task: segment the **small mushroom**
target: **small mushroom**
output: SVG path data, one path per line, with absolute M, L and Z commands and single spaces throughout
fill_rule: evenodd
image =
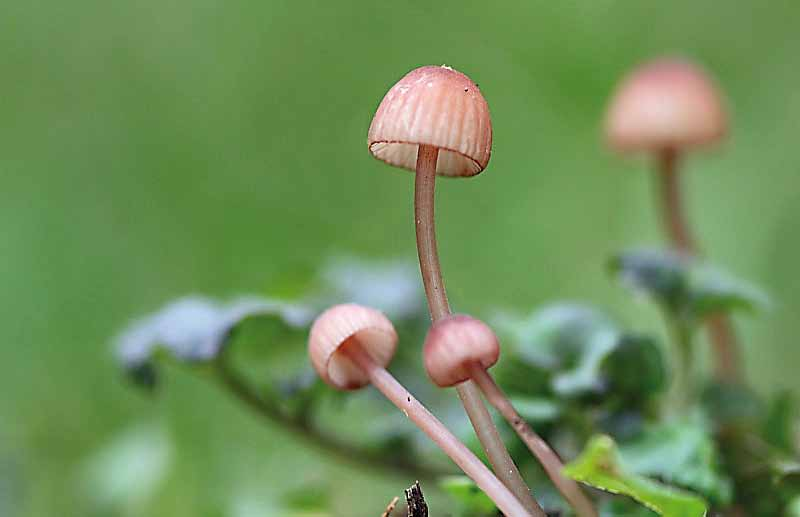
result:
M 454 315 L 435 322 L 426 336 L 424 348 L 424 362 L 427 373 L 433 382 L 441 387 L 451 387 L 468 380 L 475 382 L 491 405 L 498 410 L 541 464 L 554 484 L 580 517 L 596 517 L 597 513 L 592 503 L 579 487 L 576 482 L 562 475 L 563 463 L 557 455 L 541 437 L 522 418 L 488 371 L 498 360 L 500 348 L 498 339 L 490 327 L 480 320 L 464 315 Z
M 329 308 L 318 317 L 311 328 L 308 347 L 312 365 L 325 382 L 337 389 L 352 390 L 371 384 L 379 390 L 440 447 L 495 503 L 505 515 L 522 517 L 530 515 L 516 498 L 474 454 L 462 443 L 390 374 L 386 369 L 396 349 L 397 335 L 391 322 L 381 312 L 371 308 L 353 304 L 342 304 Z
M 675 246 L 681 253 L 694 254 L 696 249 L 682 210 L 677 165 L 680 154 L 697 147 L 708 146 L 720 140 L 727 132 L 727 119 L 719 93 L 709 77 L 699 67 L 684 60 L 662 58 L 643 65 L 633 71 L 619 86 L 609 106 L 606 119 L 606 139 L 612 148 L 621 152 L 643 152 L 653 154 L 658 162 L 661 178 L 661 191 L 664 203 L 664 223 Z
M 660 197 L 662 201 L 662 221 L 674 248 L 681 254 L 696 255 L 698 250 L 683 208 L 678 165 L 683 153 L 701 147 L 707 147 L 720 141 L 728 132 L 728 121 L 721 94 L 710 77 L 698 66 L 686 60 L 674 58 L 660 58 L 642 65 L 631 72 L 619 85 L 611 101 L 606 115 L 605 136 L 610 147 L 621 152 L 643 152 L 655 155 L 660 178 Z M 741 370 L 734 329 L 728 317 L 719 316 L 709 319 L 708 328 L 714 350 L 717 376 L 725 380 L 736 380 Z
M 435 234 L 434 213 L 436 176 L 467 177 L 477 175 L 487 167 L 491 155 L 492 127 L 488 106 L 477 85 L 465 75 L 447 66 L 423 66 L 408 73 L 387 92 L 376 111 L 368 132 L 368 148 L 372 156 L 393 166 L 415 171 L 415 229 L 421 273 L 432 320 L 436 321 L 449 315 L 450 308 L 442 276 Z M 503 443 L 474 385 L 464 382 L 457 388 L 459 396 L 493 467 L 498 476 L 523 502 L 528 510 L 539 516 L 545 513 L 534 500 Z

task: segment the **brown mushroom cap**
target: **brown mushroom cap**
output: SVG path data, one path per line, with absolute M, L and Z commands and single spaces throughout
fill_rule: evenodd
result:
M 341 304 L 328 309 L 317 318 L 312 326 L 309 337 L 309 354 L 313 366 L 323 380 L 335 388 L 343 390 L 351 390 L 360 388 L 369 383 L 367 376 L 346 354 L 341 353 L 343 346 L 358 345 L 380 366 L 385 367 L 389 364 L 396 350 L 398 337 L 390 320 L 378 310 L 354 304 Z
M 477 363 L 484 369 L 488 369 L 497 362 L 499 355 L 499 342 L 494 332 L 484 322 L 465 315 L 454 315 L 435 322 L 426 337 L 424 348 L 424 362 L 427 373 L 434 383 L 442 387 L 452 386 L 470 378 L 469 366 Z
M 415 170 L 418 146 L 424 144 L 437 147 L 439 151 L 436 174 L 448 176 L 473 176 L 484 170 L 490 159 L 492 139 L 492 128 L 488 106 L 478 87 L 465 75 L 446 66 L 424 66 L 408 73 L 389 90 L 379 105 L 368 131 L 368 144 L 370 153 L 376 158 L 397 167 Z
M 671 58 L 663 58 L 642 65 L 627 76 L 618 87 L 608 109 L 605 126 L 606 139 L 611 147 L 620 151 L 648 151 L 655 152 L 667 149 L 678 149 L 695 147 L 714 143 L 724 135 L 727 129 L 727 121 L 720 94 L 712 81 L 702 69 L 687 61 Z

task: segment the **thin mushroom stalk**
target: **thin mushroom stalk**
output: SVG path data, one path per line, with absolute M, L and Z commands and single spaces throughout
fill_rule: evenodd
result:
M 728 124 L 721 94 L 709 76 L 698 66 L 686 60 L 675 58 L 660 58 L 639 66 L 622 81 L 610 103 L 606 119 L 606 139 L 611 147 L 620 152 L 644 152 L 653 155 L 657 161 L 663 224 L 674 248 L 684 255 L 696 255 L 698 251 L 682 205 L 678 162 L 686 151 L 716 143 L 726 135 Z M 740 381 L 742 374 L 737 339 L 730 319 L 724 315 L 709 318 L 707 325 L 714 354 L 714 365 L 717 378 L 726 381 Z
M 597 517 L 597 512 L 592 503 L 575 481 L 562 475 L 563 463 L 552 449 L 522 418 L 488 371 L 498 360 L 500 348 L 498 339 L 489 326 L 477 319 L 463 315 L 445 317 L 434 324 L 426 337 L 424 349 L 424 361 L 427 373 L 433 382 L 441 387 L 460 386 L 467 382 L 474 382 L 487 400 L 507 421 L 543 468 L 554 484 L 579 517 Z
M 505 485 L 461 442 L 384 368 L 396 351 L 397 335 L 390 321 L 377 310 L 352 304 L 345 304 L 332 307 L 319 316 L 312 327 L 309 339 L 309 354 L 314 367 L 325 382 L 338 389 L 353 390 L 371 384 L 396 406 L 455 462 L 495 503 L 504 514 L 510 517 L 527 517 L 531 515 Z
M 698 248 L 689 226 L 682 200 L 679 170 L 679 153 L 674 149 L 666 149 L 659 153 L 657 159 L 660 178 L 659 188 L 665 232 L 669 239 L 673 248 L 683 255 L 691 257 L 698 255 Z M 714 350 L 716 372 L 718 377 L 732 382 L 737 379 L 741 368 L 735 334 L 730 319 L 724 315 L 717 315 L 709 318 L 707 324 L 710 340 Z
M 448 67 L 427 66 L 413 70 L 392 87 L 381 102 L 370 126 L 368 138 L 369 150 L 373 156 L 391 165 L 415 171 L 415 225 L 421 273 L 431 316 L 434 322 L 451 314 L 444 286 L 437 249 L 434 220 L 435 176 L 470 177 L 484 170 L 490 158 L 492 135 L 488 106 L 477 86 L 466 76 Z M 479 390 L 470 382 L 458 389 L 458 394 L 478 437 L 497 476 L 517 497 L 532 515 L 543 516 L 544 512 L 534 499 L 509 454 L 480 396 Z

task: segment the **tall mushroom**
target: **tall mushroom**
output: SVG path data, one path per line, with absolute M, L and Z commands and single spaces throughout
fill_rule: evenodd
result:
M 547 474 L 579 517 L 597 517 L 597 513 L 592 503 L 575 481 L 562 475 L 563 464 L 558 456 L 542 438 L 522 418 L 488 371 L 498 360 L 500 348 L 498 339 L 490 327 L 481 321 L 466 315 L 453 315 L 435 322 L 426 336 L 424 348 L 424 362 L 427 373 L 433 382 L 441 387 L 450 387 L 471 380 L 477 384 L 490 404 L 494 406 L 507 421 L 541 464 Z
M 674 248 L 682 254 L 693 255 L 698 253 L 696 241 L 691 232 L 682 203 L 679 175 L 679 164 L 682 154 L 690 150 L 711 145 L 719 141 L 727 132 L 727 118 L 719 92 L 713 82 L 701 68 L 687 61 L 673 58 L 661 58 L 644 64 L 634 70 L 619 85 L 610 103 L 606 117 L 605 134 L 608 145 L 620 152 L 644 152 L 652 154 L 656 158 L 658 171 L 663 223 Z M 722 315 L 709 319 L 708 328 L 714 351 L 717 376 L 725 380 L 737 380 L 741 373 L 735 335 L 730 320 Z
M 356 390 L 370 383 L 379 390 L 440 447 L 495 503 L 504 514 L 510 517 L 526 517 L 531 515 L 505 485 L 501 483 L 489 469 L 385 369 L 394 355 L 398 337 L 392 324 L 381 312 L 371 308 L 353 304 L 341 304 L 328 309 L 315 320 L 309 335 L 309 353 L 312 364 L 322 379 L 334 388 L 341 390 Z
M 489 162 L 492 140 L 492 127 L 488 106 L 478 87 L 465 75 L 446 66 L 426 66 L 410 71 L 387 92 L 376 111 L 368 132 L 368 148 L 374 157 L 391 165 L 415 171 L 415 225 L 420 266 L 431 317 L 434 322 L 449 315 L 450 309 L 441 272 L 437 249 L 434 220 L 435 183 L 436 175 L 459 177 L 473 176 L 483 171 Z M 467 382 L 458 386 L 458 394 L 497 475 L 517 496 L 531 512 L 541 512 L 508 453 L 473 383 Z

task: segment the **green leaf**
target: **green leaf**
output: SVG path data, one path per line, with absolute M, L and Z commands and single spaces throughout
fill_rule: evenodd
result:
M 785 453 L 790 454 L 796 454 L 795 434 L 797 423 L 797 411 L 796 400 L 792 392 L 788 391 L 783 391 L 776 396 L 770 404 L 765 421 L 763 426 L 764 436 L 768 443 Z
M 615 348 L 603 358 L 601 365 L 601 372 L 607 383 L 608 393 L 627 399 L 644 400 L 661 392 L 666 386 L 666 366 L 662 352 L 655 340 L 646 336 L 626 334 L 619 339 Z
M 617 275 L 621 282 L 632 290 L 646 295 L 673 311 L 677 311 L 688 299 L 689 288 L 688 277 L 689 264 L 685 258 L 669 251 L 651 250 L 646 249 L 627 251 L 612 258 L 609 264 L 609 268 L 613 274 Z
M 692 311 L 695 318 L 700 319 L 717 314 L 739 311 L 753 313 L 768 308 L 770 304 L 768 296 L 757 287 L 742 280 L 735 278 L 722 270 L 705 265 L 700 265 L 692 268 L 690 275 L 690 292 Z
M 290 337 L 304 335 L 311 319 L 311 312 L 305 307 L 272 300 L 257 298 L 241 298 L 225 304 L 204 297 L 187 297 L 169 304 L 159 311 L 134 323 L 117 338 L 118 357 L 122 365 L 135 381 L 151 388 L 157 381 L 156 362 L 163 356 L 188 364 L 204 364 L 215 360 L 236 332 L 252 324 L 257 334 L 256 344 L 260 354 L 272 354 Z
M 650 250 L 645 249 L 624 252 L 612 258 L 610 262 L 610 269 L 621 281 L 625 285 L 634 291 L 643 293 L 674 315 L 693 321 L 701 320 L 712 315 L 737 311 L 754 312 L 769 306 L 769 299 L 765 293 L 753 285 L 738 279 L 723 270 L 687 258 L 670 251 Z
M 718 425 L 727 426 L 735 425 L 740 426 L 750 426 L 762 418 L 764 411 L 763 403 L 757 394 L 750 388 L 739 383 L 723 382 L 711 382 L 704 390 L 701 398 L 703 406 L 710 416 Z
M 595 393 L 603 391 L 603 382 L 599 370 L 601 362 L 616 346 L 619 334 L 613 322 L 600 312 L 588 306 L 571 303 L 562 303 L 545 307 L 527 318 L 515 318 L 506 314 L 498 318 L 496 322 L 502 333 L 508 336 L 513 348 L 511 352 L 517 359 L 535 369 L 551 372 L 550 388 L 558 394 L 566 396 L 576 396 L 586 393 Z
M 542 397 L 528 397 L 516 396 L 510 398 L 514 407 L 521 416 L 527 421 L 534 423 L 544 423 L 551 422 L 557 419 L 561 414 L 562 409 L 560 404 L 554 400 Z
M 602 490 L 631 497 L 660 515 L 671 517 L 699 517 L 705 515 L 706 505 L 702 499 L 690 493 L 667 486 L 631 472 L 622 462 L 615 443 L 612 438 L 606 435 L 597 435 L 590 440 L 579 457 L 565 467 L 564 473 L 571 478 Z
M 443 478 L 438 482 L 441 489 L 452 497 L 457 503 L 461 515 L 478 517 L 483 516 L 496 515 L 497 510 L 495 505 L 491 499 L 469 478 L 465 476 L 448 476 Z
M 716 503 L 725 505 L 731 501 L 732 493 L 731 481 L 722 473 L 719 464 L 719 455 L 708 424 L 701 416 L 693 416 L 664 423 L 647 426 L 638 437 L 621 445 L 620 454 L 627 468 L 634 474 L 657 477 L 667 483 L 685 487 L 703 495 Z
M 293 513 L 293 515 L 327 515 L 331 501 L 329 488 L 329 484 L 314 483 L 310 483 L 291 489 L 282 495 L 281 500 L 285 509 Z

